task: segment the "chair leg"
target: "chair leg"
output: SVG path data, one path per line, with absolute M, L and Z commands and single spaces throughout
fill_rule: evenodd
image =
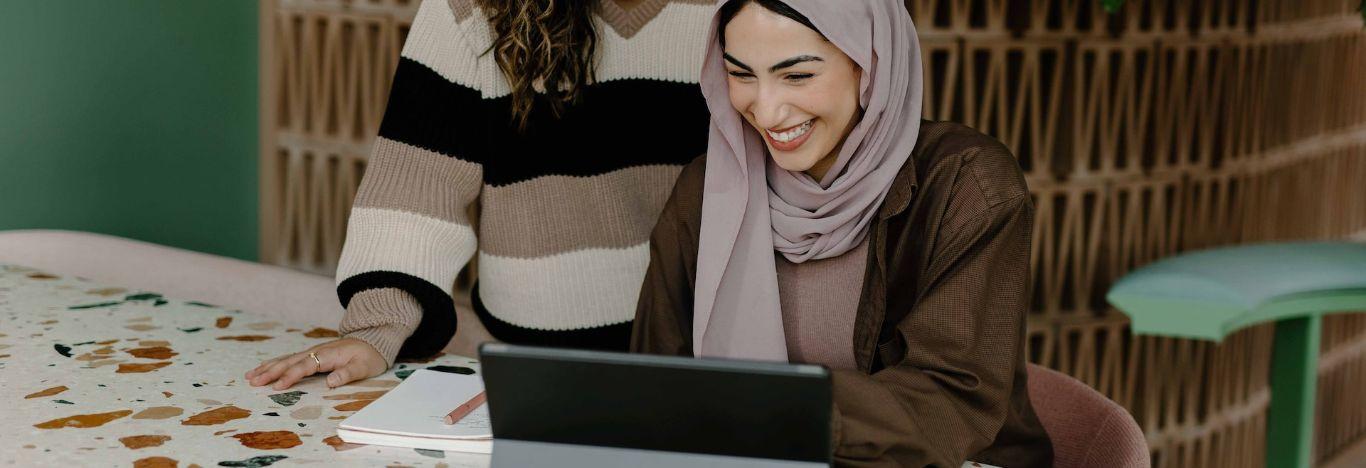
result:
M 1271 398 L 1267 424 L 1266 467 L 1312 467 L 1316 388 L 1322 319 L 1320 315 L 1312 315 L 1277 321 L 1275 330 L 1270 380 Z

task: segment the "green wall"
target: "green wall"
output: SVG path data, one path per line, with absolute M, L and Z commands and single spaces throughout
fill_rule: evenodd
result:
M 257 1 L 247 0 L 0 0 L 0 229 L 49 228 L 100 232 L 245 259 L 256 259 L 258 219 L 257 214 Z

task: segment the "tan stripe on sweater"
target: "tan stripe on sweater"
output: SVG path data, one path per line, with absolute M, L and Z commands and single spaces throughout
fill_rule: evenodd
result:
M 677 166 L 655 165 L 628 168 L 590 177 L 549 176 L 500 187 L 485 187 L 483 195 L 480 232 L 498 234 L 481 237 L 480 251 L 504 257 L 525 258 L 541 257 L 591 248 L 626 248 L 647 242 L 651 231 L 681 169 Z
M 361 291 L 352 297 L 339 328 L 342 334 L 365 341 L 377 350 L 385 359 L 389 366 L 393 365 L 399 350 L 404 342 L 416 329 L 422 318 L 422 307 L 412 295 L 400 289 L 392 288 L 382 288 Z
M 478 195 L 482 180 L 482 167 L 477 164 L 451 157 L 393 140 L 380 137 L 375 140 L 375 148 L 353 206 L 402 210 L 467 226 L 471 226 L 466 210 Z

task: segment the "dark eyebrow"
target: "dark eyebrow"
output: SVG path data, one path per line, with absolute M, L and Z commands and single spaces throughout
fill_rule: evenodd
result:
M 769 68 L 770 73 L 775 72 L 781 69 L 793 66 L 800 63 L 812 61 L 824 61 L 820 57 L 808 55 L 802 55 L 796 57 L 790 58 L 776 64 Z
M 753 69 L 749 66 L 741 62 L 728 54 L 723 52 L 723 58 L 734 65 L 743 69 L 750 72 L 753 72 Z

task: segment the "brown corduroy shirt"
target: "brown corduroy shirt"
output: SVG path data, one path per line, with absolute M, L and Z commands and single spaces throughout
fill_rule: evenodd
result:
M 922 122 L 916 148 L 896 179 L 870 229 L 867 266 L 851 344 L 858 370 L 833 370 L 835 464 L 842 466 L 931 466 L 954 468 L 969 460 L 1011 467 L 1050 466 L 1052 447 L 1029 402 L 1026 383 L 1025 316 L 1028 306 L 1027 282 L 1033 207 L 1018 163 L 1001 143 L 966 127 L 952 123 Z M 692 356 L 692 312 L 705 166 L 705 156 L 684 168 L 653 232 L 650 261 L 637 310 L 631 347 L 634 352 Z

